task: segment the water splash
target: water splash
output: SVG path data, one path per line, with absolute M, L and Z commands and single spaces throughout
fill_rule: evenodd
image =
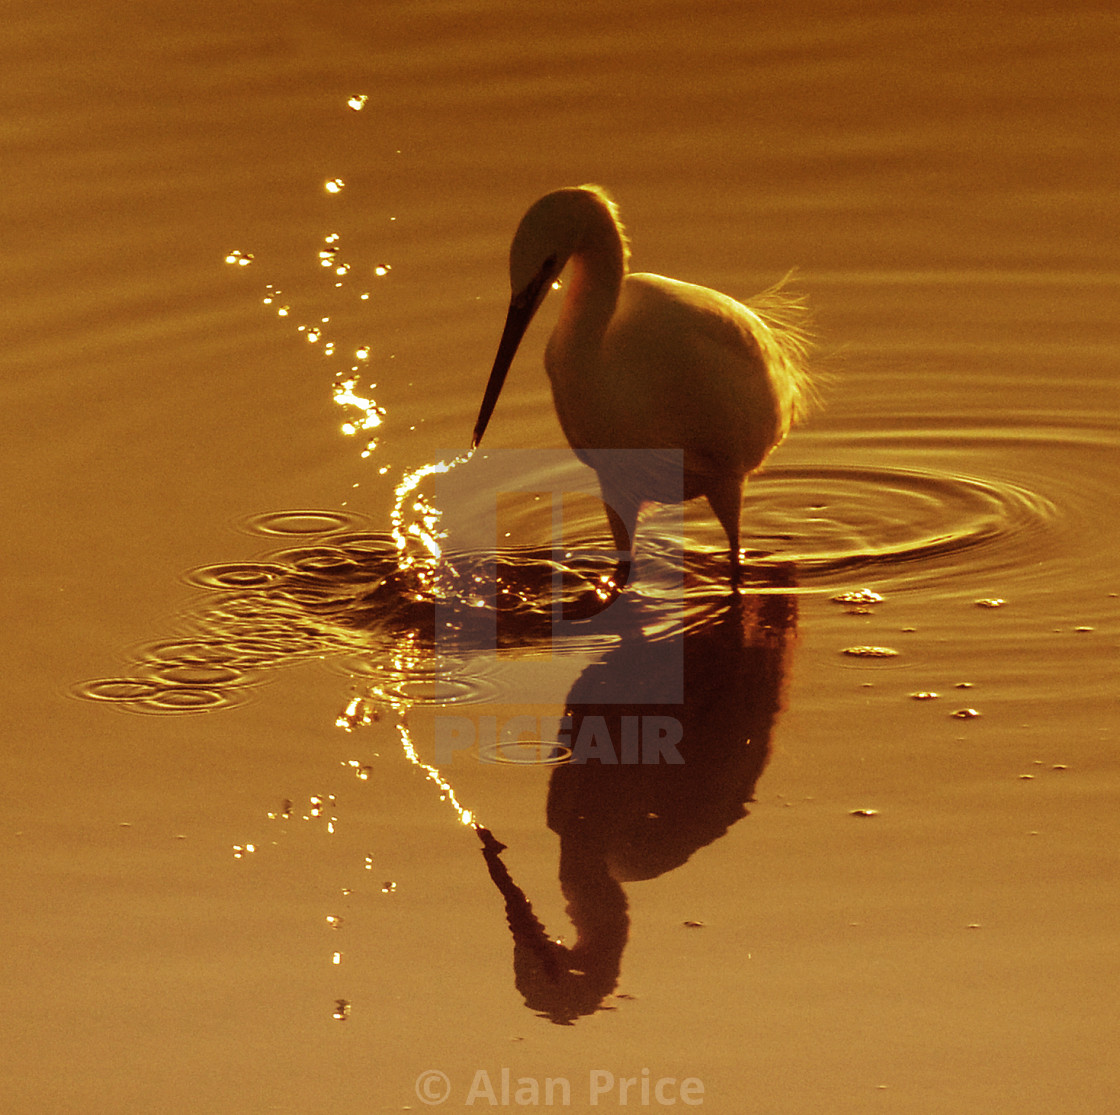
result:
M 448 473 L 455 467 L 469 460 L 471 453 L 466 453 L 450 459 L 431 463 L 406 474 L 394 490 L 395 501 L 391 516 L 391 535 L 397 550 L 399 568 L 403 571 L 432 572 L 442 556 L 442 543 L 447 535 L 440 528 L 441 510 L 424 497 L 415 494 L 423 480 L 429 476 Z
M 373 398 L 358 394 L 359 384 L 356 366 L 351 369 L 351 376 L 336 381 L 333 390 L 333 399 L 337 405 L 349 408 L 357 413 L 342 424 L 341 430 L 344 435 L 351 436 L 380 427 L 386 412 Z M 370 438 L 361 454 L 362 458 L 368 458 L 377 445 L 377 438 Z M 356 354 L 358 359 L 368 359 L 368 348 L 362 347 Z
M 423 772 L 424 776 L 441 790 L 441 800 L 447 801 L 456 813 L 461 824 L 468 827 L 479 828 L 479 824 L 473 812 L 465 808 L 459 801 L 452 786 L 437 768 L 422 761 L 416 751 L 405 718 L 402 716 L 397 725 L 404 754 L 409 762 Z

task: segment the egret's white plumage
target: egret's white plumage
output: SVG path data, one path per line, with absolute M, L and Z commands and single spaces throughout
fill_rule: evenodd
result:
M 479 444 L 522 336 L 550 286 L 570 263 L 565 299 L 544 356 L 556 410 L 565 435 L 579 458 L 597 470 L 616 547 L 629 554 L 641 506 L 647 502 L 675 502 L 705 495 L 728 536 L 733 579 L 739 576 L 739 530 L 743 483 L 787 433 L 806 398 L 805 339 L 797 324 L 801 303 L 772 290 L 759 297 L 753 309 L 713 290 L 651 274 L 628 273 L 628 244 L 613 200 L 598 186 L 556 190 L 537 201 L 522 218 L 510 250 L 511 305 L 473 436 L 472 448 Z M 645 450 L 640 454 L 609 452 L 616 449 Z

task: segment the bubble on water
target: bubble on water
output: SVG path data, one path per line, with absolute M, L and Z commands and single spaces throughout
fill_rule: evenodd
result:
M 336 799 L 334 795 L 313 795 L 309 798 L 310 810 L 310 816 L 316 818 L 323 816 L 325 810 L 329 807 L 333 809 L 336 805 Z
M 356 759 L 352 759 L 341 764 L 352 769 L 356 777 L 362 781 L 368 781 L 373 769 L 371 765 L 361 763 L 361 761 Z M 341 724 L 336 721 L 336 726 L 345 727 L 352 723 L 344 715 L 338 719 L 344 721 Z
M 868 605 L 882 602 L 883 596 L 869 589 L 864 588 L 844 592 L 832 597 L 833 602 L 845 604 Z

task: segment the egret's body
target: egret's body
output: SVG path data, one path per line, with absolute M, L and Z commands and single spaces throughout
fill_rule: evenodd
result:
M 733 579 L 738 579 L 740 515 L 743 483 L 787 433 L 806 392 L 803 336 L 793 327 L 783 328 L 732 298 L 709 289 L 650 274 L 629 274 L 627 245 L 614 203 L 598 187 L 579 187 L 550 193 L 530 207 L 517 230 L 510 252 L 512 298 L 507 321 L 474 434 L 473 445 L 479 444 L 518 344 L 541 300 L 567 263 L 571 265 L 566 295 L 544 359 L 563 433 L 578 456 L 597 471 L 616 547 L 625 555 L 630 554 L 639 511 L 646 502 L 677 502 L 705 495 L 728 536 Z M 620 449 L 646 451 L 642 453 L 611 453 Z M 784 299 L 787 312 L 798 304 Z

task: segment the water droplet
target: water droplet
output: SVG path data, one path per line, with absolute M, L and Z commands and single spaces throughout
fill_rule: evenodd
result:
M 335 915 L 328 915 L 326 918 L 327 924 L 333 929 L 338 929 L 344 920 L 340 917 Z
M 250 265 L 253 261 L 255 257 L 250 253 L 237 250 L 229 252 L 225 258 L 225 262 L 230 265 L 234 265 L 242 267 Z
M 911 699 L 923 701 L 937 699 L 941 696 L 939 693 L 932 691 L 918 691 L 910 694 Z
M 897 656 L 900 653 L 895 649 L 887 647 L 866 645 L 859 645 L 846 648 L 841 652 L 846 655 L 857 657 L 880 658 Z
M 379 277 L 384 277 L 391 270 L 391 266 L 387 264 L 382 264 L 374 267 L 374 274 Z
M 979 717 L 980 713 L 975 708 L 961 708 L 951 713 L 952 717 L 959 719 L 970 719 Z
M 397 888 L 397 883 L 393 881 L 386 881 L 382 883 L 381 888 L 382 893 L 394 893 Z
M 1001 607 L 1006 604 L 1006 600 L 1001 598 L 985 598 L 974 601 L 976 606 L 992 609 Z
M 364 94 L 358 94 L 348 98 L 347 103 L 348 107 L 355 111 L 361 111 L 364 107 L 368 100 L 368 95 Z
M 870 817 L 879 815 L 879 810 L 872 808 L 858 808 L 860 809 L 851 810 L 849 815 L 853 816 Z
M 349 1001 L 344 999 L 337 999 L 332 1017 L 336 1020 L 340 1021 L 344 1021 L 349 1017 L 351 1005 Z
M 324 183 L 324 188 L 328 193 L 337 194 L 341 192 L 345 185 L 344 181 L 339 178 L 335 178 Z

